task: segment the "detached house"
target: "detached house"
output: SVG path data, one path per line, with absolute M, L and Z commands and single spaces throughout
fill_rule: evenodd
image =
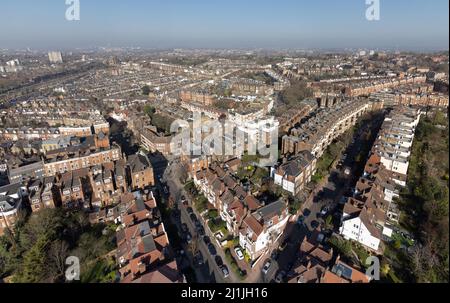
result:
M 342 220 L 344 221 L 340 229 L 340 234 L 344 236 L 347 240 L 353 240 L 359 242 L 369 249 L 378 252 L 382 236 L 384 221 L 385 217 L 383 212 L 381 211 L 363 204 L 351 197 L 348 202 L 344 207 Z
M 250 257 L 253 261 L 265 253 L 267 249 L 269 249 L 270 245 L 274 244 L 282 234 L 289 218 L 288 208 L 284 201 L 280 200 L 258 209 L 244 219 L 239 235 L 239 242 L 241 247 L 246 250 Z

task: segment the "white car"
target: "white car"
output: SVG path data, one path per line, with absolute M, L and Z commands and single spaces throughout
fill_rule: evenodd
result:
M 238 247 L 237 246 L 234 250 L 238 259 L 241 260 L 245 259 L 244 258 L 244 254 L 243 254 L 241 249 Z
M 264 265 L 262 271 L 265 276 L 268 272 L 271 266 L 271 262 L 269 259 Z

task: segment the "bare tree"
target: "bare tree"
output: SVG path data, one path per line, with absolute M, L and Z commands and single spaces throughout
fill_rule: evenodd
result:
M 68 256 L 69 247 L 66 241 L 57 240 L 53 242 L 50 246 L 48 253 L 48 258 L 52 261 L 52 265 L 51 265 L 53 273 L 53 280 L 57 280 L 61 278 L 64 274 L 65 270 L 65 261 Z

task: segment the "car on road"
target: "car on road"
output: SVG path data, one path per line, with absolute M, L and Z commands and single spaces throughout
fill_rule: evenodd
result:
M 234 252 L 235 252 L 238 259 L 240 260 L 244 260 L 244 255 L 240 247 L 236 247 L 235 249 L 234 247 Z
M 215 256 L 217 253 L 217 251 L 215 247 L 212 243 L 210 243 L 206 246 L 208 246 L 208 250 L 212 256 Z
M 215 261 L 217 265 L 218 267 L 219 265 L 219 268 L 224 265 L 223 261 L 221 257 L 217 255 L 216 257 L 215 255 Z
M 262 269 L 263 274 L 266 275 L 267 275 L 268 272 L 272 264 L 272 261 L 271 260 L 267 260 L 264 265 Z
M 188 207 L 187 209 L 187 213 L 191 215 L 192 213 L 193 215 L 193 211 L 192 207 Z
M 193 261 L 195 266 L 200 266 L 204 264 L 204 260 L 203 256 L 200 251 L 194 256 L 194 257 Z
M 275 282 L 278 283 L 282 283 L 285 277 L 286 277 L 286 273 L 285 271 L 282 271 L 278 272 L 278 273 L 275 278 Z
M 221 265 L 221 270 L 224 277 L 224 278 L 228 278 L 229 276 L 229 272 L 228 268 L 224 265 L 222 267 Z
M 197 222 L 198 220 L 197 216 L 196 215 L 192 213 L 191 215 L 190 213 L 190 218 L 193 223 Z

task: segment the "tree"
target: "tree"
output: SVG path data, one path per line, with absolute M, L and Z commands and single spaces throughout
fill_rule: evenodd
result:
M 14 282 L 21 283 L 38 283 L 46 280 L 47 261 L 46 254 L 46 250 L 49 244 L 49 239 L 45 236 L 41 236 L 28 252 L 25 253 L 23 261 L 21 268 L 14 277 Z
M 49 251 L 48 250 L 49 255 L 49 259 L 51 262 L 51 266 L 53 274 L 53 280 L 58 280 L 64 275 L 65 271 L 65 261 L 68 256 L 69 246 L 66 241 L 61 240 L 57 240 L 51 243 Z
M 294 106 L 304 100 L 313 96 L 313 93 L 311 89 L 307 87 L 307 86 L 306 82 L 302 81 L 298 81 L 291 84 L 291 86 L 281 93 L 281 101 L 289 106 Z
M 330 214 L 326 219 L 324 223 L 325 230 L 326 229 L 328 230 L 333 229 L 333 221 L 332 223 L 333 218 Z

